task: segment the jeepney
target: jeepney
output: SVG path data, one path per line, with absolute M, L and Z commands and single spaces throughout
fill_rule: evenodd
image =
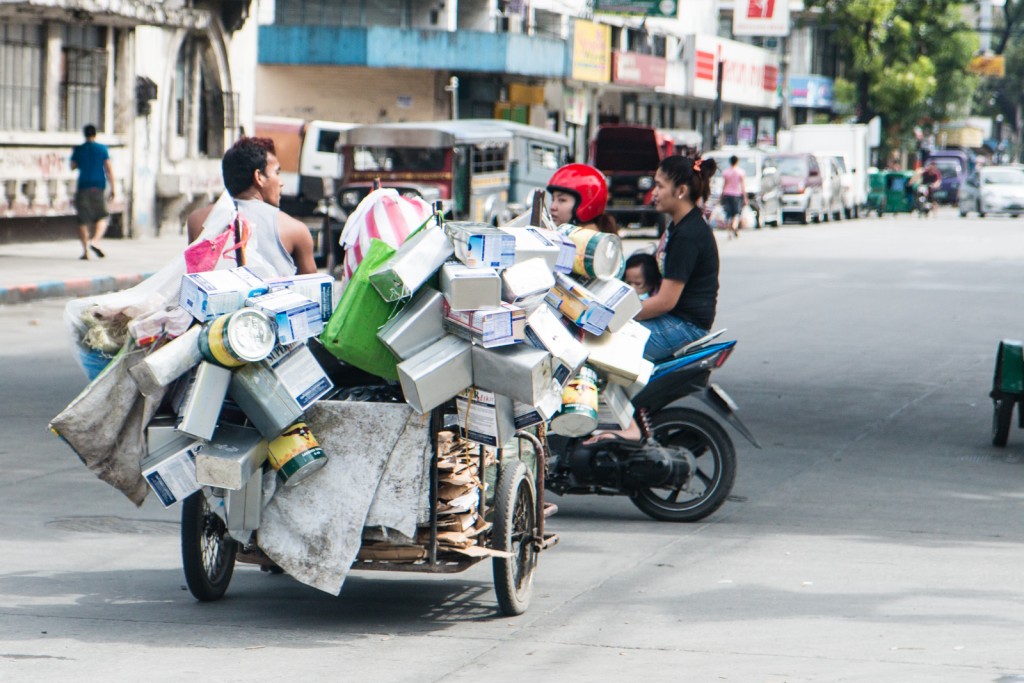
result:
M 466 119 L 450 121 L 397 123 L 362 125 L 347 131 L 339 142 L 343 169 L 337 194 L 339 206 L 347 213 L 353 210 L 379 180 L 382 187 L 393 187 L 404 195 L 419 196 L 429 202 L 441 201 L 445 215 L 453 220 L 469 220 L 497 225 L 526 207 L 530 190 L 544 186 L 557 168 L 566 161 L 569 141 L 563 136 L 538 128 L 508 121 L 487 119 Z

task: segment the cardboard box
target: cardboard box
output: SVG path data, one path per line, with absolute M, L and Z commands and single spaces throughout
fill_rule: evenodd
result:
M 423 287 L 401 311 L 381 328 L 377 335 L 381 342 L 400 360 L 406 360 L 444 336 L 445 332 L 443 323 L 444 319 L 445 301 L 440 292 L 429 287 Z
M 503 394 L 521 402 L 533 405 L 540 403 L 552 383 L 551 356 L 547 351 L 523 345 L 497 347 L 489 349 L 476 345 L 472 349 L 473 378 L 475 387 L 485 390 Z
M 519 264 L 534 258 L 540 258 L 545 261 L 549 272 L 555 271 L 561 251 L 561 245 L 550 239 L 536 228 L 499 228 L 505 232 L 513 236 L 515 240 L 515 263 Z
M 448 262 L 441 268 L 439 284 L 442 292 L 450 308 L 454 310 L 475 310 L 500 308 L 502 304 L 502 281 L 497 271 L 489 267 L 472 268 L 456 262 Z
M 275 438 L 288 426 L 297 420 L 307 407 L 332 389 L 333 385 L 309 349 L 304 344 L 291 347 L 278 347 L 266 360 L 255 363 L 249 363 L 234 371 L 229 387 L 229 394 L 264 437 L 269 440 Z
M 341 293 L 339 288 L 335 286 L 336 282 L 332 275 L 324 273 L 310 273 L 312 274 L 296 275 L 273 278 L 265 280 L 270 293 L 284 289 L 288 289 L 304 296 L 318 303 L 320 307 L 321 320 L 326 323 L 330 318 L 340 299 Z
M 202 450 L 204 444 L 199 440 L 184 435 L 180 435 L 143 459 L 140 464 L 141 473 L 162 504 L 166 508 L 174 505 L 198 490 L 200 486 L 196 479 L 195 460 L 196 454 Z
M 268 444 L 257 429 L 225 424 L 217 430 L 216 438 L 195 455 L 196 478 L 199 484 L 234 490 L 241 490 L 255 473 L 259 471 L 268 454 Z
M 568 274 L 572 272 L 577 252 L 577 248 L 574 242 L 567 236 L 559 231 L 543 228 L 531 227 L 527 227 L 526 230 L 535 232 L 539 236 L 555 244 L 559 247 L 559 254 L 552 269 L 553 271 Z
M 453 253 L 453 246 L 443 230 L 436 226 L 428 226 L 417 233 L 400 246 L 395 254 L 370 275 L 369 279 L 371 283 L 385 301 L 391 302 L 410 297 L 430 278 Z
M 178 304 L 201 322 L 206 322 L 224 314 L 230 313 L 242 307 L 247 298 L 266 293 L 269 289 L 265 282 L 245 266 L 237 268 L 182 275 Z
M 531 313 L 527 319 L 526 337 L 528 342 L 536 348 L 547 350 L 552 356 L 552 376 L 562 386 L 568 383 L 586 361 L 588 356 L 587 350 L 560 321 L 559 317 L 546 304 Z
M 614 375 L 609 375 L 609 383 L 623 384 L 627 395 L 631 400 L 646 387 L 650 380 L 655 367 L 653 363 L 645 359 L 640 365 L 640 369 L 639 374 L 636 380 L 628 384 L 624 384 L 622 378 Z
M 505 302 L 518 305 L 523 305 L 543 300 L 547 293 L 555 284 L 554 277 L 548 263 L 543 258 L 532 258 L 520 262 L 502 271 L 502 298 Z
M 276 327 L 277 343 L 285 345 L 303 341 L 321 334 L 324 328 L 321 305 L 300 293 L 285 289 L 280 289 L 270 293 L 247 299 L 245 304 L 266 313 L 274 320 Z
M 471 441 L 498 448 L 502 447 L 513 438 L 516 430 L 512 399 L 502 395 L 475 389 L 470 389 L 456 397 L 459 433 Z
M 583 343 L 589 354 L 587 363 L 608 376 L 609 381 L 627 385 L 637 381 L 644 371 L 646 362 L 643 356 L 644 349 L 650 333 L 648 329 L 639 323 L 631 320 L 618 332 L 614 333 L 609 332 L 599 336 L 584 334 Z
M 633 319 L 642 309 L 641 300 L 633 287 L 616 278 L 596 278 L 587 283 L 587 288 L 600 302 L 613 311 L 613 316 L 606 328 L 611 332 L 617 332 L 629 321 Z
M 472 357 L 472 345 L 468 342 L 452 335 L 447 335 L 441 339 L 412 357 L 399 363 L 397 367 L 400 381 L 407 403 L 420 413 L 425 413 L 455 396 L 474 384 Z
M 445 230 L 453 243 L 455 256 L 464 264 L 471 268 L 505 268 L 515 264 L 515 238 L 498 228 L 483 223 L 451 221 L 445 223 Z
M 203 360 L 197 367 L 189 379 L 184 398 L 178 412 L 177 430 L 183 434 L 208 441 L 213 437 L 231 378 L 231 370 Z
M 557 272 L 555 276 L 555 287 L 550 290 L 546 297 L 546 302 L 584 330 L 595 335 L 600 335 L 605 332 L 614 315 L 614 311 L 600 302 L 594 294 L 568 276 Z
M 526 314 L 522 309 L 504 302 L 501 308 L 493 310 L 460 311 L 452 310 L 446 305 L 444 327 L 449 332 L 487 348 L 521 343 L 525 340 Z

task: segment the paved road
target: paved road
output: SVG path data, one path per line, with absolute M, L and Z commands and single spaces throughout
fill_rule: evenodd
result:
M 1024 288 L 1024 222 L 999 218 L 961 220 L 945 212 L 938 219 L 888 218 L 759 231 L 721 242 L 723 287 L 718 323 L 741 343 L 716 380 L 732 394 L 765 448 L 758 452 L 735 435 L 742 465 L 732 500 L 706 523 L 682 526 L 650 522 L 624 499 L 561 498 L 551 525 L 564 540 L 541 558 L 533 606 L 523 618 L 497 618 L 488 567 L 449 577 L 354 575 L 338 598 L 241 566 L 224 601 L 198 605 L 183 588 L 175 513 L 149 503 L 139 510 L 92 476 L 44 426 L 84 384 L 62 337 L 59 302 L 0 308 L 0 418 L 5 437 L 0 452 L 0 680 L 180 680 L 187 676 L 239 680 L 286 678 L 389 681 L 556 680 L 817 681 L 1024 681 L 1024 516 L 1024 431 L 1015 428 L 1004 451 L 989 446 L 991 405 L 987 397 L 997 341 L 1021 334 L 1019 299 Z

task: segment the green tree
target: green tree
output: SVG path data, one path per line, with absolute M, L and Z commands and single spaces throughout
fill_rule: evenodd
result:
M 960 15 L 960 3 L 949 0 L 807 0 L 807 21 L 831 28 L 844 70 L 836 81 L 836 98 L 851 107 L 859 122 L 867 122 L 875 116 L 881 116 L 892 144 L 908 143 L 916 125 L 965 113 L 976 86 L 976 79 L 966 75 L 966 66 L 976 47 L 976 37 L 968 31 Z

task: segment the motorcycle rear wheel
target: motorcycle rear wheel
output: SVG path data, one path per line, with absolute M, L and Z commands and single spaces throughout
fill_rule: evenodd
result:
M 696 470 L 687 485 L 673 488 L 641 488 L 632 493 L 631 500 L 644 513 L 659 521 L 680 522 L 696 522 L 714 513 L 725 501 L 733 488 L 737 469 L 735 448 L 730 437 L 714 419 L 702 412 L 686 408 L 668 408 L 651 416 L 652 437 L 662 446 L 686 448 L 691 452 L 696 463 Z

